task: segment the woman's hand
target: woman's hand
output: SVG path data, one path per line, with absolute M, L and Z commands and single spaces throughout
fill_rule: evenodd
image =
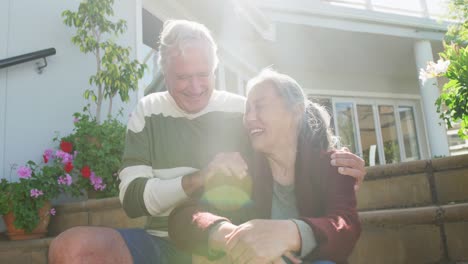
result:
M 235 231 L 235 230 L 238 226 L 226 221 L 225 221 L 218 224 L 210 231 L 209 242 L 209 246 L 211 250 L 222 251 L 226 251 L 227 245 L 227 236 L 231 233 Z
M 234 231 L 227 235 L 226 252 L 234 263 L 269 263 L 277 261 L 282 255 L 289 257 L 295 264 L 301 261 L 288 252 L 299 251 L 301 242 L 299 232 L 295 223 L 289 220 L 251 220 L 237 227 Z

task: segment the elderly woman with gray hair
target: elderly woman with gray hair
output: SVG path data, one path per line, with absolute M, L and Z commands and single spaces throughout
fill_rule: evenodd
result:
M 338 174 L 337 168 L 330 165 L 330 157 L 334 152 L 333 146 L 337 142 L 330 132 L 329 123 L 330 117 L 322 107 L 307 100 L 297 82 L 289 76 L 268 69 L 263 71 L 249 82 L 244 124 L 256 153 L 254 158 L 248 166 L 237 161 L 232 162 L 227 158 L 223 161 L 228 168 L 237 172 L 247 169 L 252 178 L 252 191 L 251 200 L 235 210 L 221 209 L 219 205 L 214 207 L 206 198 L 204 203 L 196 202 L 183 204 L 171 213 L 169 227 L 169 235 L 180 248 L 213 260 L 222 256 L 233 263 L 281 263 L 285 262 L 300 263 L 345 263 L 353 248 L 360 234 L 360 225 L 356 209 L 356 201 L 354 188 L 355 178 Z M 241 172 L 239 178 L 245 178 Z

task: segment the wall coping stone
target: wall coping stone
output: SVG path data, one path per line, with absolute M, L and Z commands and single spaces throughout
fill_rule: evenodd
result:
M 85 201 L 68 203 L 60 204 L 55 207 L 58 214 L 64 214 L 68 213 L 81 212 L 98 211 L 104 209 L 110 209 L 121 208 L 121 204 L 118 197 L 110 197 L 112 198 L 96 199 L 90 199 Z
M 36 249 L 41 249 L 48 248 L 51 242 L 54 238 L 52 237 L 47 237 L 45 238 L 29 240 L 12 241 L 5 239 L 6 240 L 1 239 L 0 242 L 0 252 L 5 251 L 9 251 L 27 249 L 27 250 Z
M 396 226 L 422 224 L 434 224 L 464 221 L 468 221 L 468 203 L 462 203 L 460 204 L 453 204 L 438 206 L 431 206 L 397 209 L 390 209 L 373 211 L 359 212 L 359 217 L 361 221 L 362 225 L 375 225 L 379 226 L 384 225 L 392 225 Z
M 468 154 L 463 155 L 455 156 L 441 158 L 433 159 L 431 161 L 434 171 L 441 171 L 451 169 L 464 168 L 468 167 Z
M 395 176 L 405 176 L 403 175 L 422 173 L 430 171 L 431 167 L 435 171 L 440 171 L 468 167 L 468 154 L 463 155 L 440 158 L 437 158 L 425 160 L 420 160 L 414 161 L 404 162 L 393 164 L 379 165 L 370 167 L 366 167 L 367 174 L 365 178 L 367 180 L 371 180 L 390 177 Z

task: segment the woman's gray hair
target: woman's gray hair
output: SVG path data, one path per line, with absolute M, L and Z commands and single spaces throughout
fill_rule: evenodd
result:
M 217 54 L 217 46 L 211 35 L 210 31 L 202 24 L 193 21 L 181 20 L 167 20 L 164 24 L 162 34 L 161 32 L 159 43 L 159 49 L 158 64 L 164 74 L 165 72 L 171 56 L 174 56 L 174 52 L 175 50 L 177 55 L 183 55 L 186 48 L 191 45 L 197 42 L 203 43 L 207 50 L 208 55 L 212 61 L 212 71 L 216 70 L 219 60 Z
M 300 126 L 299 130 L 300 136 L 304 136 L 311 140 L 314 145 L 322 149 L 327 150 L 334 148 L 338 142 L 338 138 L 333 135 L 330 126 L 331 117 L 327 110 L 322 106 L 307 99 L 307 98 L 301 86 L 291 77 L 287 75 L 279 73 L 270 68 L 266 68 L 260 72 L 257 76 L 248 81 L 246 88 L 248 94 L 256 85 L 267 83 L 271 84 L 278 94 L 284 101 L 287 107 L 291 110 L 297 105 L 301 106 L 304 110 L 302 121 L 299 125 Z

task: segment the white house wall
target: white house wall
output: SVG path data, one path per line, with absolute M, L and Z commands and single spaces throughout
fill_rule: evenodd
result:
M 80 1 L 45 1 L 23 0 L 0 0 L 0 58 L 6 58 L 52 47 L 56 48 L 57 54 L 48 58 L 48 66 L 41 75 L 36 73 L 36 61 L 26 63 L 0 70 L 0 177 L 14 180 L 18 177 L 14 172 L 10 174 L 10 167 L 15 164 L 20 165 L 30 159 L 39 162 L 44 149 L 52 146 L 52 139 L 57 131 L 63 136 L 67 135 L 73 128 L 72 113 L 80 111 L 85 104 L 82 94 L 89 85 L 88 79 L 95 69 L 95 61 L 92 55 L 84 55 L 70 42 L 74 31 L 63 24 L 61 14 L 66 9 L 76 10 Z M 135 53 L 135 6 L 132 0 L 117 0 L 115 4 L 115 13 L 117 17 L 127 20 L 128 29 L 121 44 L 133 47 L 132 57 Z M 126 123 L 127 116 L 136 99 L 126 106 L 124 119 Z M 114 102 L 114 109 L 120 108 L 120 104 Z M 107 107 L 103 106 L 103 110 L 107 111 Z
M 297 78 L 305 89 L 312 94 L 323 95 L 355 96 L 364 97 L 372 96 L 373 97 L 389 97 L 398 98 L 399 94 L 414 95 L 414 98 L 419 98 L 419 90 L 416 76 L 412 78 L 408 77 L 382 75 L 362 74 L 353 74 L 338 72 L 296 72 L 291 74 Z
M 5 133 L 6 131 L 5 126 L 6 96 L 6 70 L 0 70 L 0 177 L 3 177 L 4 173 L 3 169 L 4 159 L 4 151 Z M 9 7 L 10 5 L 9 0 L 0 0 L 0 58 L 5 58 L 7 55 L 7 41 L 6 41 L 8 34 Z M 1 231 L 1 225 L 0 228 Z

